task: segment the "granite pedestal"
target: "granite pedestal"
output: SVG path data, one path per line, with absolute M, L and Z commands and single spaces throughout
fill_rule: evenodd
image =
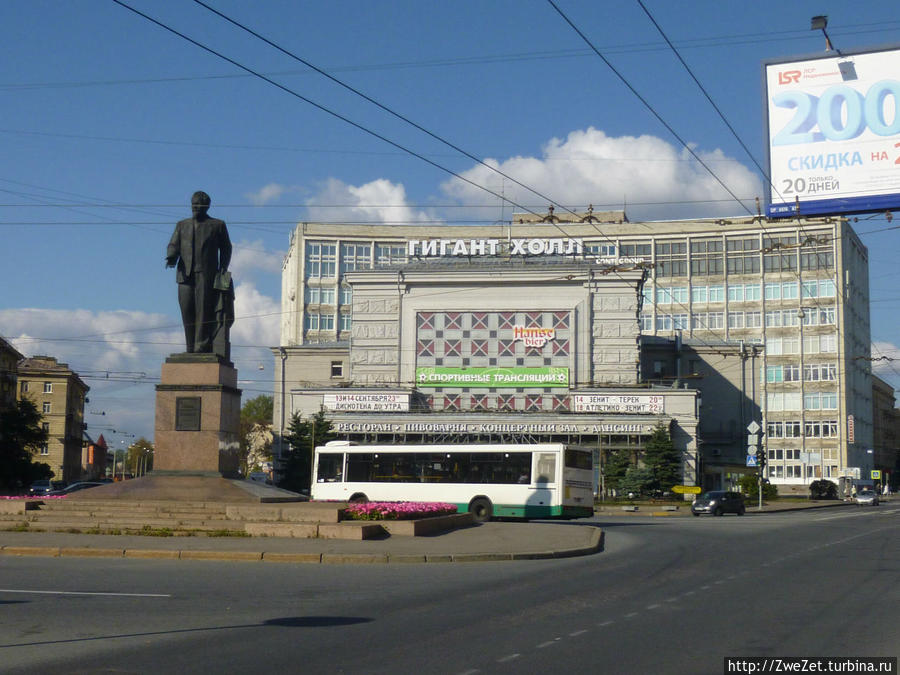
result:
M 240 475 L 240 454 L 239 433 L 241 392 L 237 387 L 237 371 L 231 363 L 214 354 L 196 354 L 186 353 L 170 355 L 162 367 L 161 381 L 157 386 L 155 432 L 154 475 L 179 475 L 236 477 Z

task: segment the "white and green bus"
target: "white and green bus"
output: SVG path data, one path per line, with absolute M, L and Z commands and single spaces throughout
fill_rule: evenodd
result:
M 315 500 L 364 501 L 405 501 L 444 502 L 456 504 L 460 512 L 471 511 L 479 522 L 493 517 L 546 518 L 587 517 L 593 515 L 592 471 L 592 451 L 556 443 L 495 445 L 408 445 L 364 446 L 345 441 L 334 441 L 315 449 L 311 497 Z

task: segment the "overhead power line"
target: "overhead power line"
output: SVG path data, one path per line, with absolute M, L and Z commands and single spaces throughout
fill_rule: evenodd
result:
M 607 66 L 616 76 L 656 118 L 726 191 L 751 216 L 755 215 L 733 192 L 703 160 L 695 151 L 656 110 L 612 64 L 593 43 L 558 6 L 553 0 L 546 0 L 562 18 L 568 24 Z
M 475 182 L 407 147 L 357 122 L 285 86 L 274 80 L 211 48 L 119 0 L 112 0 L 113 2 L 203 50 L 239 68 L 327 114 L 332 116 L 359 130 L 376 138 L 478 189 L 488 193 L 511 205 L 538 216 L 538 214 L 503 195 Z

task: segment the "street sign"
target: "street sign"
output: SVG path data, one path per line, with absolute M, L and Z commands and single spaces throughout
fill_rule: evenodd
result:
M 871 470 L 871 479 L 876 480 L 881 479 L 881 471 L 879 470 Z
M 759 424 L 754 420 L 747 426 L 747 431 L 751 434 L 756 434 L 761 428 Z
M 702 488 L 698 486 L 677 485 L 672 487 L 672 492 L 679 494 L 699 494 L 702 492 Z
M 746 460 L 746 466 L 749 467 L 758 467 L 757 460 L 755 453 L 754 455 L 747 455 Z
M 759 442 L 759 438 L 758 434 L 752 433 L 748 435 L 747 440 L 748 446 L 757 446 Z

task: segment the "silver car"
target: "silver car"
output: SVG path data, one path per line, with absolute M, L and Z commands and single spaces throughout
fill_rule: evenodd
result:
M 860 490 L 857 494 L 855 500 L 856 504 L 861 505 L 866 505 L 875 506 L 879 505 L 879 499 L 877 494 L 874 490 Z

